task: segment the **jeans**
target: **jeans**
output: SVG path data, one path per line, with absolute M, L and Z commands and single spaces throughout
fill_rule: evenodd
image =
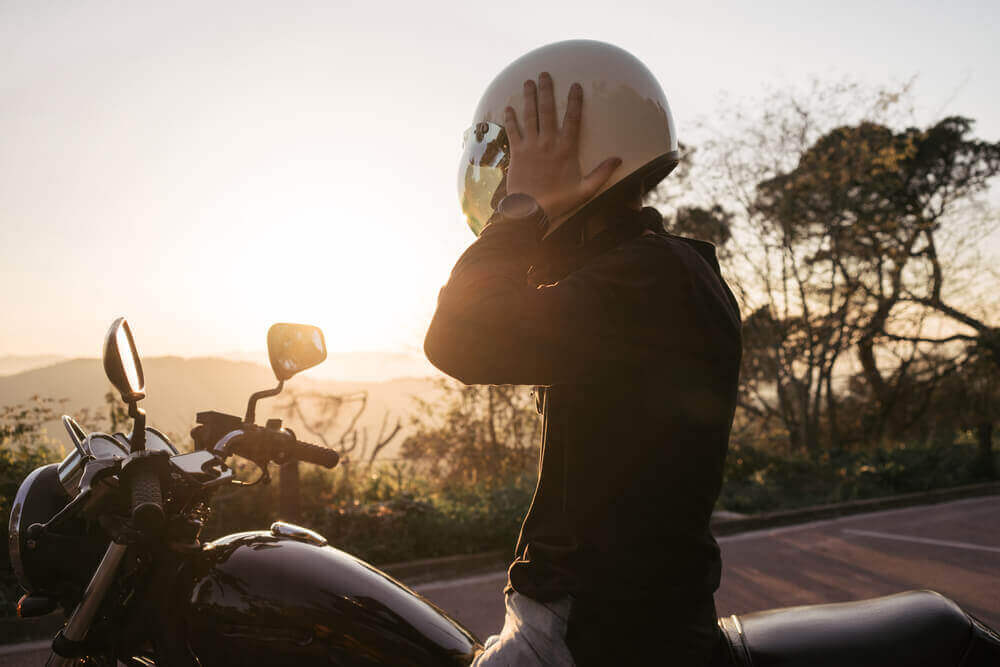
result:
M 484 649 L 473 661 L 472 667 L 524 667 L 546 666 L 573 667 L 574 661 L 565 640 L 569 615 L 572 604 L 571 598 L 567 597 L 548 603 L 542 603 L 513 591 L 505 597 L 506 612 L 504 625 L 499 635 L 491 635 L 485 642 Z

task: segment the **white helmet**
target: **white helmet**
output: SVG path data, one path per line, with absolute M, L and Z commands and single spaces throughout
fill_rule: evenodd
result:
M 676 166 L 679 158 L 677 138 L 669 106 L 659 83 L 645 65 L 625 50 L 603 42 L 587 40 L 569 40 L 540 47 L 515 60 L 495 77 L 482 96 L 474 114 L 472 126 L 466 131 L 458 176 L 459 198 L 469 226 L 477 236 L 481 232 L 498 202 L 497 190 L 505 174 L 509 159 L 509 146 L 503 124 L 505 107 L 523 108 L 523 83 L 545 71 L 552 75 L 558 118 L 564 117 L 570 85 L 575 82 L 582 84 L 584 96 L 579 148 L 581 173 L 587 174 L 608 157 L 621 157 L 622 164 L 594 196 L 572 214 L 613 188 L 639 182 L 644 193 L 652 188 Z

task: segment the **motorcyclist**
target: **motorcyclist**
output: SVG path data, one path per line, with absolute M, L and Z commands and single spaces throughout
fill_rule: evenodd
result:
M 479 237 L 460 258 L 443 290 L 425 341 L 426 355 L 438 368 L 468 384 L 537 384 L 543 424 L 538 484 L 508 572 L 506 625 L 473 664 L 708 664 L 719 639 L 713 595 L 719 583 L 722 562 L 708 523 L 718 494 L 733 415 L 741 351 L 738 305 L 721 277 L 712 245 L 667 234 L 656 210 L 641 207 L 642 196 L 670 172 L 679 159 L 674 126 L 662 89 L 644 65 L 624 50 L 599 42 L 576 40 L 539 47 L 511 64 L 489 85 L 472 120 L 459 173 L 460 197 L 469 225 Z

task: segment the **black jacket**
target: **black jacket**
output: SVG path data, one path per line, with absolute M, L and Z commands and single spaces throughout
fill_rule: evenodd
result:
M 719 583 L 721 562 L 708 522 L 721 487 L 723 464 L 735 405 L 741 346 L 738 305 L 721 277 L 712 244 L 668 235 L 654 210 L 646 209 L 634 219 L 623 219 L 585 247 L 555 259 L 543 257 L 532 223 L 501 221 L 491 224 L 460 258 L 443 290 L 425 342 L 426 355 L 438 368 L 468 384 L 520 384 L 544 386 L 543 436 L 538 485 L 509 570 L 509 587 L 542 602 L 568 594 L 585 603 L 667 601 L 676 609 L 710 600 Z M 659 226 L 659 233 L 642 233 Z

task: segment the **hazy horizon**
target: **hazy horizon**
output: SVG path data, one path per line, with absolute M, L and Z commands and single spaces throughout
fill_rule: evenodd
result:
M 375 5 L 339 7 L 317 2 L 171 3 L 170 7 L 89 1 L 51 4 L 12 2 L 0 5 L 0 130 L 5 138 L 0 157 L 0 280 L 0 304 L 8 324 L 0 329 L 0 354 L 99 356 L 105 330 L 115 316 L 128 315 L 143 355 L 196 357 L 263 348 L 267 326 L 277 320 L 322 325 L 331 351 L 419 349 L 441 285 L 471 235 L 462 220 L 453 185 L 461 137 L 482 89 L 505 64 L 531 48 L 560 39 L 586 37 L 615 43 L 638 55 L 660 79 L 672 106 L 681 140 L 698 146 L 697 120 L 709 118 L 721 96 L 750 101 L 767 89 L 804 86 L 811 80 L 853 79 L 869 86 L 896 85 L 914 78 L 915 118 L 922 124 L 952 113 L 976 119 L 976 137 L 1000 139 L 1000 74 L 994 66 L 1000 10 L 996 3 L 849 3 L 823 8 L 790 2 L 706 6 L 635 2 L 592 8 L 560 3 L 509 5 L 486 19 L 458 2 L 386 8 Z M 509 26 L 518 14 L 532 19 Z
M 359 350 L 351 352 L 331 352 L 326 361 L 313 368 L 303 372 L 304 377 L 342 382 L 376 383 L 413 378 L 429 378 L 442 377 L 441 373 L 428 362 L 422 353 L 416 350 Z M 57 365 L 64 362 L 83 361 L 100 361 L 100 355 L 63 355 L 55 354 L 21 355 L 0 354 L 0 377 L 7 377 Z M 269 369 L 269 362 L 266 350 L 262 348 L 258 350 L 236 350 L 208 355 L 143 355 L 143 361 L 177 359 L 185 361 L 216 360 L 237 363 L 249 363 Z

